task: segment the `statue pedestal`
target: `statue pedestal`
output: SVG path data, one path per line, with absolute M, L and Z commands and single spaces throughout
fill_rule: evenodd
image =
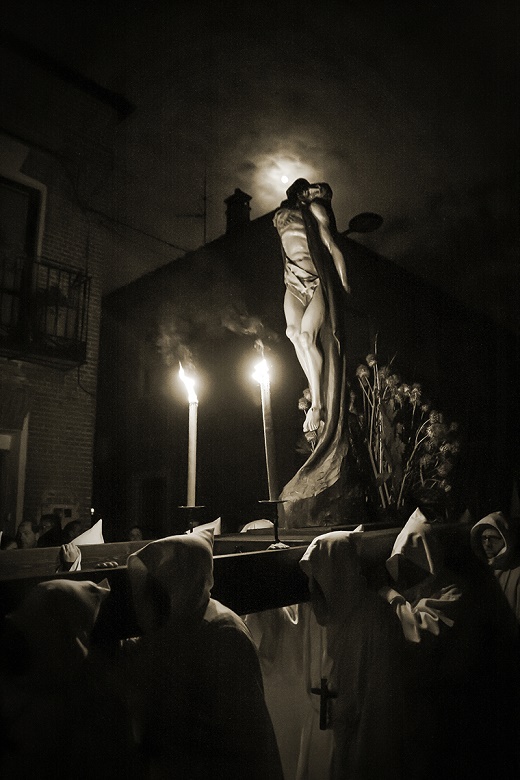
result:
M 316 468 L 304 465 L 284 488 L 280 497 L 283 501 L 279 509 L 279 527 L 285 529 L 292 529 L 310 527 L 331 527 L 352 522 L 357 523 L 367 521 L 366 492 L 362 485 L 356 468 L 352 461 L 351 452 L 347 442 L 343 442 L 334 452 L 334 457 L 327 470 L 322 462 Z
M 283 489 L 280 498 L 283 502 L 279 510 L 279 528 L 286 529 L 332 527 L 363 523 L 386 523 L 395 519 L 397 525 L 400 519 L 394 518 L 390 510 L 379 508 L 377 489 L 370 473 L 370 464 L 362 459 L 364 451 L 356 416 L 350 415 L 341 419 L 323 457 L 316 459 L 316 452 L 311 453 L 305 463 Z
M 314 526 L 334 526 L 345 522 L 341 490 L 338 483 L 319 493 L 306 497 L 300 497 L 295 493 L 289 494 L 283 493 L 285 503 L 280 506 L 280 526 L 285 529 L 290 529 Z

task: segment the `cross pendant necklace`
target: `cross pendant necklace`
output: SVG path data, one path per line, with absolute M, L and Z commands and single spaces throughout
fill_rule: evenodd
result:
M 311 688 L 311 693 L 320 696 L 320 715 L 319 726 L 320 730 L 326 730 L 328 726 L 329 704 L 329 700 L 336 698 L 338 694 L 328 689 L 327 678 L 322 676 L 319 688 Z

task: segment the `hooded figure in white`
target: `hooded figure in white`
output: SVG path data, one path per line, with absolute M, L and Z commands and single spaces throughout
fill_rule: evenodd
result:
M 417 508 L 397 537 L 385 566 L 394 583 L 379 591 L 395 612 L 406 641 L 403 652 L 402 680 L 409 751 L 405 776 L 420 780 L 434 780 L 439 777 L 451 780 L 471 780 L 478 776 L 519 777 L 515 746 L 518 742 L 518 731 L 511 716 L 512 709 L 518 707 L 515 644 L 505 613 L 499 614 L 493 588 L 489 588 L 488 578 L 475 578 L 470 569 L 454 572 L 447 568 L 439 538 L 422 513 Z
M 129 557 L 127 565 L 137 620 L 144 634 L 127 647 L 127 689 L 135 736 L 143 756 L 145 777 L 190 780 L 280 779 L 282 774 L 278 750 L 264 698 L 261 671 L 255 647 L 245 624 L 235 613 L 210 597 L 213 580 L 213 530 L 207 530 L 197 533 L 170 537 L 153 542 Z
M 442 736 L 446 733 L 443 719 L 444 637 L 449 638 L 459 616 L 456 612 L 461 593 L 452 574 L 444 566 L 440 548 L 425 517 L 417 509 L 398 535 L 382 576 L 390 575 L 393 583 L 377 590 L 371 588 L 365 578 L 353 539 L 347 531 L 326 534 L 314 540 L 301 563 L 310 580 L 309 585 L 316 618 L 327 627 L 328 650 L 332 663 L 329 685 L 336 695 L 330 705 L 330 720 L 334 735 L 333 780 L 396 780 L 433 780 L 440 775 L 451 778 L 462 777 L 459 761 L 455 773 L 451 775 L 447 751 L 442 751 Z M 444 774 L 438 772 L 442 761 Z
M 520 551 L 518 550 L 516 537 L 510 524 L 502 512 L 493 512 L 483 518 L 473 526 L 470 533 L 472 549 L 478 558 L 485 561 L 493 572 L 518 622 L 520 623 Z
M 449 577 L 444 565 L 442 551 L 432 532 L 432 528 L 420 510 L 416 509 L 395 540 L 391 555 L 385 565 L 396 587 L 383 587 L 379 593 L 393 606 L 400 621 L 405 638 L 410 642 L 419 643 L 426 634 L 439 635 L 442 627 L 449 628 L 453 626 L 458 601 L 461 596 L 461 591 L 456 585 L 448 581 Z
M 332 695 L 328 703 L 328 727 L 333 731 L 334 742 L 331 768 L 324 767 L 321 777 L 336 780 L 393 780 L 402 776 L 403 736 L 400 672 L 400 649 L 404 642 L 399 626 L 387 604 L 375 591 L 370 589 L 362 572 L 351 532 L 337 531 L 321 535 L 313 540 L 299 564 L 309 579 L 312 604 L 318 623 L 326 628 L 327 650 L 331 664 L 326 686 Z

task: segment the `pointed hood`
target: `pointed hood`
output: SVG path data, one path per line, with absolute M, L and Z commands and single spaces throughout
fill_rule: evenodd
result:
M 169 622 L 186 623 L 201 620 L 208 605 L 213 584 L 213 529 L 207 529 L 200 532 L 167 537 L 150 543 L 137 552 L 129 556 L 127 564 L 130 583 L 138 624 L 145 634 L 157 629 Z
M 7 617 L 8 622 L 23 635 L 30 655 L 31 670 L 35 676 L 50 678 L 72 675 L 88 654 L 91 634 L 103 600 L 111 590 L 105 580 L 100 586 L 90 581 L 78 582 L 70 580 L 58 579 L 37 584 L 28 594 L 18 609 Z
M 485 561 L 494 569 L 503 570 L 509 568 L 512 559 L 515 553 L 516 536 L 508 521 L 501 511 L 497 511 L 487 515 L 475 524 L 470 531 L 470 537 L 472 549 L 477 557 Z M 484 552 L 481 539 L 484 530 L 492 528 L 503 538 L 504 546 L 494 558 L 488 560 Z
M 318 536 L 312 541 L 300 562 L 300 566 L 309 579 L 309 588 L 311 593 L 313 606 L 317 621 L 322 625 L 330 625 L 342 622 L 357 604 L 366 591 L 366 579 L 361 575 L 359 559 L 351 537 L 354 532 L 337 531 Z
M 456 620 L 461 591 L 453 575 L 445 566 L 442 550 L 430 524 L 420 510 L 416 509 L 396 538 L 391 555 L 386 562 L 386 568 L 395 583 L 395 587 L 385 587 L 379 592 L 393 607 L 401 624 L 405 640 L 415 643 L 421 643 L 423 635 L 432 634 L 437 637 L 446 627 L 451 628 Z
M 391 555 L 386 562 L 386 568 L 395 583 L 405 571 L 408 575 L 412 569 L 416 574 L 417 581 L 421 580 L 421 571 L 424 579 L 429 576 L 438 574 L 443 566 L 443 557 L 439 544 L 431 532 L 431 525 L 418 507 L 413 513 L 395 540 Z

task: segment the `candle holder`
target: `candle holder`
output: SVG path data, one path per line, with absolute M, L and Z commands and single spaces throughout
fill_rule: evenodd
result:
M 280 541 L 279 536 L 278 505 L 286 502 L 280 499 L 276 500 L 267 499 L 269 500 L 259 500 L 258 503 L 269 507 L 271 517 L 267 518 L 273 522 L 274 544 L 268 549 L 284 549 L 290 547 Z

